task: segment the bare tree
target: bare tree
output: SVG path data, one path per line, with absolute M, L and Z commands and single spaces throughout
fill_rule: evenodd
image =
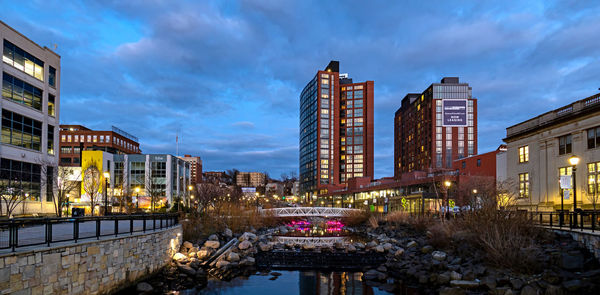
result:
M 51 189 L 46 189 L 47 193 L 51 195 L 56 214 L 58 217 L 62 217 L 62 212 L 64 208 L 69 200 L 69 195 L 79 187 L 80 187 L 80 183 L 77 179 L 81 177 L 81 172 L 77 172 L 73 169 L 69 167 L 60 167 L 41 164 L 42 175 L 46 176 L 44 179 L 42 176 L 42 183 L 47 186 L 51 186 Z M 54 169 L 49 169 L 51 167 Z
M 87 193 L 90 200 L 91 214 L 94 215 L 94 210 L 96 205 L 100 204 L 102 195 L 100 191 L 102 186 L 101 175 L 100 171 L 95 164 L 91 164 L 86 167 L 84 172 L 83 179 L 83 183 L 84 191 Z
M 583 185 L 582 193 L 585 197 L 592 205 L 593 210 L 596 211 L 597 209 L 597 205 L 600 200 L 600 195 L 597 190 L 599 186 L 594 183 L 593 186 L 593 191 L 589 192 L 587 188 Z
M 218 186 L 213 184 L 207 183 L 196 184 L 196 186 L 194 189 L 194 194 L 197 198 L 191 201 L 195 203 L 190 203 L 190 207 L 194 206 L 196 201 L 201 212 L 208 213 L 209 208 L 216 209 L 218 200 L 222 196 L 223 190 Z
M 0 189 L 1 197 L 6 207 L 6 216 L 12 217 L 14 211 L 18 206 L 20 204 L 24 201 L 24 194 L 22 184 L 20 179 L 16 178 L 9 183 L 11 184 L 3 185 Z
M 151 172 L 151 176 L 147 179 L 146 192 L 150 198 L 151 212 L 155 212 L 155 210 L 161 198 L 165 196 L 165 186 L 164 188 L 165 182 L 160 179 L 153 177 Z
M 489 197 L 482 198 L 484 208 L 485 207 L 495 207 L 501 209 L 511 209 L 515 207 L 519 196 L 515 191 L 515 184 L 513 180 L 509 178 L 510 179 L 497 183 L 496 188 L 496 193 Z

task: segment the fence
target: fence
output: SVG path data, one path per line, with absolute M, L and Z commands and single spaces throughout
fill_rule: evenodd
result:
M 122 234 L 132 234 L 138 232 L 154 231 L 174 226 L 179 223 L 178 214 L 140 214 L 136 215 L 121 215 L 90 217 L 60 218 L 18 218 L 0 221 L 0 250 L 10 249 L 14 252 L 16 248 L 40 245 L 50 246 L 54 243 L 73 241 L 76 243 L 80 240 L 89 239 Z
M 582 211 L 580 212 L 532 212 L 532 219 L 540 224 L 540 225 L 553 227 L 574 229 L 589 230 L 594 231 L 596 230 L 600 220 L 600 212 L 596 211 Z

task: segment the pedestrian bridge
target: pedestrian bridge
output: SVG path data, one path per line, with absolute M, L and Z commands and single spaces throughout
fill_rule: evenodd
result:
M 261 210 L 262 215 L 277 217 L 347 217 L 360 212 L 361 210 L 357 209 L 343 208 L 319 207 L 287 207 L 283 208 L 279 208 L 265 209 Z

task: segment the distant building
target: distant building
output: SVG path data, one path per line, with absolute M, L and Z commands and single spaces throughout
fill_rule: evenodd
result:
M 402 99 L 401 106 L 395 113 L 394 126 L 394 176 L 399 179 L 403 173 L 415 171 L 427 171 L 433 169 L 451 169 L 455 160 L 477 154 L 477 100 L 472 97 L 472 90 L 468 83 L 460 83 L 458 77 L 445 77 L 438 83 L 434 83 L 421 93 L 409 93 Z
M 276 195 L 281 196 L 285 195 L 284 194 L 284 184 L 280 182 L 270 182 L 265 186 L 266 192 Z
M 498 154 L 506 151 L 506 145 L 500 145 L 499 148 L 493 151 L 481 154 L 475 155 L 460 159 L 455 160 L 453 165 L 453 169 L 457 170 L 459 174 L 463 175 L 476 176 L 482 176 L 493 177 L 495 180 L 497 176 L 497 156 Z
M 111 131 L 99 131 L 93 130 L 81 125 L 60 125 L 60 166 L 80 166 L 81 152 L 85 150 L 98 150 L 113 154 L 140 154 L 141 151 L 139 147 L 138 138 L 118 128 L 113 126 Z
M 0 106 L 2 113 L 2 132 L 0 144 L 0 182 L 7 188 L 18 192 L 24 200 L 12 214 L 54 213 L 52 187 L 44 184 L 53 182 L 57 174 L 58 152 L 58 130 L 60 110 L 61 57 L 47 47 L 40 46 L 0 20 L 0 39 L 3 44 L 1 48 L 3 62 L 0 63 L 0 71 L 2 75 L 2 102 Z M 5 205 L 1 205 L 3 214 L 6 210 Z
M 580 160 L 576 168 L 576 195 L 577 199 L 576 208 L 586 210 L 592 209 L 592 199 L 597 198 L 600 180 L 600 93 L 599 93 L 543 114 L 507 128 L 507 134 L 504 140 L 507 144 L 506 161 L 506 179 L 512 183 L 513 193 L 518 198 L 517 205 L 522 209 L 546 211 L 561 210 L 561 205 L 566 210 L 574 210 L 574 190 L 567 188 L 563 189 L 559 188 L 559 180 L 561 176 L 568 176 L 573 174 L 573 167 L 569 161 L 570 157 L 577 156 Z M 571 188 L 574 184 L 571 179 Z
M 136 206 L 142 209 L 150 209 L 150 195 L 154 194 L 157 198 L 157 207 L 165 206 L 172 207 L 175 197 L 180 196 L 183 202 L 189 202 L 190 194 L 187 187 L 191 184 L 189 163 L 175 156 L 167 154 L 113 154 L 101 151 L 82 151 L 82 194 L 80 200 L 73 200 L 73 207 L 86 207 L 89 213 L 90 194 L 86 190 L 85 181 L 88 169 L 91 165 L 95 165 L 99 170 L 101 175 L 101 184 L 105 182 L 104 172 L 109 172 L 108 186 L 109 206 L 118 204 L 115 200 L 122 196 L 131 197 Z M 104 193 L 104 186 L 101 185 L 100 193 Z M 100 204 L 104 205 L 104 199 L 100 197 Z
M 300 192 L 304 198 L 320 194 L 327 193 L 331 186 L 340 185 L 355 177 L 373 177 L 373 109 L 374 81 L 354 82 L 345 74 L 340 74 L 338 61 L 331 61 L 324 70 L 318 71 L 314 77 L 307 83 L 300 95 L 300 140 L 299 144 L 300 152 L 299 164 L 300 170 Z
M 239 172 L 236 177 L 236 185 L 243 187 L 255 187 L 264 186 L 265 184 L 265 179 L 266 177 L 264 173 L 256 172 Z
M 202 175 L 203 177 L 202 168 L 202 161 L 200 157 L 194 157 L 190 155 L 184 155 L 186 156 L 180 158 L 190 163 L 191 174 L 191 178 L 192 184 L 195 184 L 202 183 Z
M 226 172 L 222 171 L 206 171 L 208 172 L 203 172 L 203 180 L 204 182 L 216 184 L 225 183 Z

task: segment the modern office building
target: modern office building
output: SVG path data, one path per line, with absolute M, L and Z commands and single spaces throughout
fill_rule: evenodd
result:
M 265 180 L 266 176 L 264 173 L 256 172 L 238 172 L 237 176 L 236 177 L 236 185 L 243 187 L 254 187 L 265 186 L 266 182 Z
M 203 176 L 202 169 L 202 161 L 200 157 L 194 157 L 190 155 L 183 155 L 185 156 L 180 158 L 190 163 L 190 168 L 191 174 L 190 172 L 191 181 L 193 185 L 200 183 L 202 183 Z
M 460 83 L 458 77 L 445 77 L 438 83 L 433 83 L 421 93 L 409 93 L 402 99 L 401 106 L 395 113 L 394 128 L 394 176 L 399 179 L 403 173 L 415 171 L 427 171 L 433 169 L 451 169 L 455 160 L 475 155 L 477 154 L 477 100 L 472 97 L 472 90 L 468 83 Z
M 593 208 L 593 200 L 598 200 L 598 191 L 600 179 L 600 93 L 599 93 L 554 110 L 507 128 L 507 134 L 504 140 L 507 144 L 505 181 L 511 183 L 507 187 L 513 187 L 513 194 L 517 198 L 517 206 L 523 209 L 544 211 L 565 210 L 581 209 L 588 210 Z M 571 181 L 565 181 L 565 185 L 572 188 L 560 188 L 559 179 L 563 176 L 572 176 Z M 569 158 L 577 156 L 579 163 L 575 165 L 570 164 Z M 577 201 L 574 207 L 575 196 Z
M 61 57 L 47 47 L 42 47 L 4 23 L 0 21 L 0 39 L 2 43 L 2 62 L 0 68 L 2 75 L 2 102 L 0 106 L 2 113 L 2 132 L 0 146 L 0 186 L 17 192 L 25 199 L 12 214 L 53 213 L 52 186 L 44 184 L 52 183 L 57 171 L 58 155 L 56 149 L 58 145 L 58 133 L 57 127 L 59 123 Z M 4 214 L 6 208 L 2 205 Z
M 99 150 L 114 154 L 140 154 L 141 151 L 139 147 L 138 138 L 112 125 L 112 130 L 108 131 L 101 131 L 93 130 L 81 125 L 60 125 L 60 166 L 69 166 L 76 167 L 81 165 L 80 159 L 82 151 L 87 150 Z
M 300 192 L 304 197 L 327 193 L 328 188 L 333 185 L 340 185 L 355 177 L 373 177 L 373 100 L 374 82 L 370 81 L 354 83 L 346 74 L 339 74 L 339 61 L 331 61 L 326 68 L 315 75 L 304 88 L 300 96 L 300 129 L 299 142 Z
M 175 156 L 167 154 L 113 154 L 101 151 L 82 151 L 82 195 L 73 201 L 73 207 L 84 207 L 89 210 L 91 194 L 86 189 L 86 174 L 90 165 L 95 165 L 100 172 L 100 186 L 95 203 L 105 204 L 103 197 L 105 180 L 103 172 L 108 172 L 109 178 L 107 182 L 108 186 L 107 193 L 110 206 L 117 204 L 116 199 L 123 195 L 132 197 L 138 208 L 145 209 L 150 209 L 150 195 L 156 196 L 159 204 L 169 207 L 173 205 L 175 197 L 180 196 L 183 202 L 188 202 L 190 195 L 188 188 L 191 183 L 189 163 Z

